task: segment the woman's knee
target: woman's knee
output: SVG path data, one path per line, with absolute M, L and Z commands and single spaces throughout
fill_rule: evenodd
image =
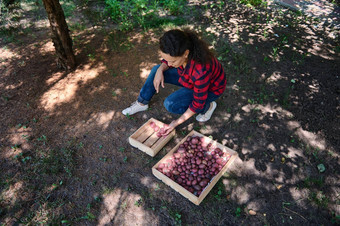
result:
M 166 98 L 163 103 L 164 106 L 168 112 L 176 114 L 183 114 L 185 112 L 186 108 L 182 106 L 176 101 L 172 100 L 172 98 Z
M 173 101 L 169 100 L 169 98 L 166 98 L 163 103 L 163 104 L 167 111 L 171 112 L 172 114 L 172 111 Z

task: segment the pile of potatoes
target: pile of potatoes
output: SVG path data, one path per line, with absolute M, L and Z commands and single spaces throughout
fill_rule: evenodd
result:
M 231 155 L 214 146 L 210 143 L 205 143 L 204 137 L 193 136 L 189 136 L 184 143 L 179 145 L 177 149 L 172 156 L 159 164 L 157 170 L 179 184 L 190 192 L 199 197 L 201 193 L 210 182 L 214 176 L 218 174 L 228 161 L 230 159 Z

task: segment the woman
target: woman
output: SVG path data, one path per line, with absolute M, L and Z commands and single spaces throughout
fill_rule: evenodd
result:
M 154 66 L 140 92 L 138 99 L 129 107 L 121 111 L 125 115 L 132 115 L 138 112 L 147 110 L 149 102 L 155 93 L 159 92 L 160 86 L 164 88 L 164 83 L 168 83 L 183 87 L 167 97 L 164 102 L 164 106 L 169 112 L 177 114 L 182 114 L 179 118 L 166 125 L 164 135 L 169 134 L 174 128 L 187 120 L 195 114 L 198 114 L 195 119 L 200 122 L 208 121 L 217 106 L 215 100 L 221 96 L 225 89 L 226 85 L 226 79 L 224 71 L 221 65 L 214 56 L 205 42 L 198 38 L 196 34 L 187 30 L 182 31 L 175 29 L 166 32 L 160 39 L 160 45 L 161 55 L 163 59 L 160 65 Z

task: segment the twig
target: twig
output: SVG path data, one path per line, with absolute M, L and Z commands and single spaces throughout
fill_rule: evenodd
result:
M 291 210 L 288 208 L 284 206 L 283 208 L 284 208 L 292 212 L 293 213 L 294 213 L 302 218 L 307 221 L 307 219 L 303 217 L 303 216 L 296 212 Z
M 290 214 L 284 213 L 278 213 L 281 215 L 292 216 Z

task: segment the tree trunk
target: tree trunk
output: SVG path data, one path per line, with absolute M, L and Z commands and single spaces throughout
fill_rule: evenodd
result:
M 72 48 L 72 41 L 70 37 L 68 27 L 65 18 L 63 10 L 58 0 L 43 0 L 44 6 L 48 15 L 49 20 L 52 33 L 52 40 L 54 44 L 58 58 L 58 65 L 66 69 L 75 69 L 76 65 L 75 57 Z

